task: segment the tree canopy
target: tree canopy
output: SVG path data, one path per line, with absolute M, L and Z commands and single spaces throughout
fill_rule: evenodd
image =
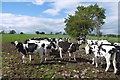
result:
M 9 34 L 15 34 L 17 32 L 14 30 L 10 30 Z
M 105 13 L 105 9 L 101 8 L 96 4 L 93 5 L 87 6 L 88 7 L 83 6 L 79 6 L 77 7 L 77 11 L 75 11 L 75 15 L 68 15 L 67 19 L 66 17 L 65 20 L 65 26 L 66 26 L 65 30 L 70 36 L 74 37 L 83 36 L 81 37 L 85 36 L 89 33 L 93 31 L 94 29 L 97 35 L 101 34 L 100 29 L 101 26 L 105 23 L 104 20 L 106 18 Z

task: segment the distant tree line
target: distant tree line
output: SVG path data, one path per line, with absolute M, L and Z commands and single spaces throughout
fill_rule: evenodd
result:
M 16 31 L 14 30 L 10 30 L 8 33 L 3 30 L 0 32 L 0 34 L 16 34 Z
M 9 32 L 5 32 L 3 29 L 0 33 L 1 34 L 26 34 L 23 32 L 18 33 L 14 30 L 10 30 Z M 48 34 L 55 34 L 56 35 L 61 34 L 66 35 L 66 33 L 58 32 L 55 33 L 51 32 Z M 47 34 L 45 32 L 35 31 L 35 34 Z
M 120 37 L 120 35 L 110 34 L 105 34 L 107 35 L 102 35 L 100 36 L 109 37 Z M 96 36 L 96 34 L 89 34 L 89 36 Z
M 39 34 L 45 34 L 45 32 L 41 32 L 37 31 L 34 33 Z

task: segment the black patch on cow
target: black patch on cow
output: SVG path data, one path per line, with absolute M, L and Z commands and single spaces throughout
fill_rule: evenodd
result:
M 79 49 L 80 44 L 76 43 L 75 46 L 76 44 L 76 50 L 80 50 Z
M 56 45 L 52 42 L 49 44 L 54 47 L 55 49 L 56 47 Z
M 60 42 L 58 43 L 59 47 L 61 47 L 62 48 L 64 52 L 66 52 L 70 46 L 71 44 L 72 43 L 64 42 Z
M 79 50 L 79 48 L 80 44 L 74 43 L 73 42 L 70 46 L 72 47 L 69 47 L 69 51 L 70 53 L 75 52 L 77 51 L 75 50 Z
M 93 41 L 91 41 L 92 44 L 90 45 L 94 45 Z
M 57 42 L 55 38 L 52 38 L 52 42 L 58 43 Z
M 106 52 L 106 49 L 101 48 L 102 51 Z
M 85 50 L 85 48 L 81 48 L 84 50 Z
M 34 52 L 37 48 L 38 45 L 34 43 L 28 43 L 28 48 L 26 48 L 27 52 Z
M 120 61 L 120 46 L 115 46 L 116 50 L 116 59 L 119 63 Z
M 76 48 L 75 44 L 70 44 L 72 45 L 70 49 L 69 47 L 69 52 L 71 53 L 76 51 Z
M 115 51 L 115 48 L 113 48 L 109 51 L 107 52 L 111 54 L 115 53 L 116 49 Z
M 92 49 L 92 47 L 89 47 L 89 54 L 93 54 Z
M 44 42 L 41 46 L 44 48 L 45 46 Z
M 51 45 L 49 45 L 45 48 L 50 49 L 51 49 Z
M 26 55 L 26 50 L 24 48 L 22 43 L 18 43 L 16 46 L 16 48 L 17 48 L 19 52 L 24 53 L 22 54 Z

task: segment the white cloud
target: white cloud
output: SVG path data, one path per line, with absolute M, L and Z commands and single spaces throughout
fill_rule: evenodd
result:
M 33 17 L 24 15 L 16 15 L 8 13 L 2 13 L 4 14 L 0 14 L 1 17 L 2 15 L 2 19 L 0 19 L 0 24 L 1 22 L 0 26 L 1 25 L 3 26 L 3 30 L 7 30 L 8 31 L 12 29 L 14 29 L 18 32 L 22 32 L 21 31 L 29 33 L 34 33 L 36 31 L 43 31 L 48 33 L 53 32 L 57 32 L 61 31 L 64 32 L 64 19 L 56 19 L 42 18 Z
M 118 0 L 104 0 L 106 1 L 100 0 L 83 0 L 85 1 L 81 0 L 29 0 L 34 3 L 32 4 L 38 5 L 42 5 L 46 2 L 50 2 L 50 6 L 52 6 L 43 12 L 44 13 L 51 15 L 49 16 L 54 16 L 59 15 L 62 10 L 67 14 L 74 14 L 74 10 L 75 11 L 77 6 L 80 5 L 87 6 L 91 4 L 93 3 L 92 2 L 97 2 L 100 6 L 101 7 L 106 9 L 106 16 L 105 23 L 102 27 L 103 34 L 104 33 L 116 33 L 116 32 L 118 28 Z M 63 21 L 65 20 L 61 19 L 54 19 L 40 18 L 28 16 L 21 15 L 7 14 L 3 14 L 3 23 L 7 28 L 7 26 L 11 26 L 22 27 L 27 28 L 27 27 L 31 29 L 32 31 L 33 26 L 37 26 L 36 29 L 44 30 L 47 31 L 55 31 L 59 30 L 63 31 L 64 25 Z M 21 1 L 25 2 L 24 1 L 28 2 L 28 0 L 4 0 L 7 1 Z M 91 2 L 91 3 L 80 3 L 82 2 Z M 44 27 L 44 28 L 41 27 L 45 26 Z M 56 25 L 57 28 L 55 28 Z M 56 29 L 59 28 L 61 29 Z M 54 30 L 53 29 L 54 27 Z M 115 30 L 112 30 L 113 29 Z
M 66 12 L 66 10 L 70 10 L 74 8 L 79 4 L 79 0 L 73 0 L 75 1 L 71 0 L 54 0 L 52 4 L 51 3 L 52 7 L 53 8 L 50 8 L 44 11 L 43 13 L 46 13 L 51 15 L 54 16 L 58 15 L 60 12 L 61 11 L 64 9 Z
M 32 1 L 33 4 L 40 5 L 44 4 L 45 0 L 36 0 Z
M 46 10 L 42 13 L 46 13 L 49 14 L 53 16 L 59 15 L 59 11 L 61 10 L 58 9 L 48 9 Z

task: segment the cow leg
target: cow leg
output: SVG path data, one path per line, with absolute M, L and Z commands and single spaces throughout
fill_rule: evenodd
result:
M 25 59 L 25 55 L 22 55 L 23 64 L 24 63 L 26 63 Z
M 29 61 L 31 61 L 31 55 L 29 55 Z
M 43 62 L 45 58 L 44 57 L 44 48 L 42 46 L 38 51 L 38 52 L 40 56 L 40 63 L 42 63 Z
M 95 63 L 95 59 L 93 57 L 92 59 L 92 64 L 94 64 Z
M 110 60 L 111 54 L 107 53 L 109 54 L 105 56 L 106 60 L 107 66 L 105 70 L 107 72 L 110 66 Z
M 60 54 L 60 58 L 64 58 L 62 56 L 62 48 L 59 48 Z
M 95 56 L 95 59 L 94 57 L 96 67 L 98 67 L 97 56 Z
M 73 52 L 74 56 L 74 61 L 76 61 L 76 56 L 75 52 Z
M 45 52 L 45 61 L 46 61 L 48 57 L 49 59 L 50 53 L 50 49 L 46 49 Z
M 46 48 L 45 53 L 45 62 L 47 60 L 48 52 Z
M 113 61 L 114 73 L 117 73 L 116 62 L 116 53 L 114 53 L 113 57 Z
M 69 51 L 69 62 L 71 59 L 71 53 Z
M 95 55 L 91 54 L 92 60 L 92 64 L 95 64 Z
M 40 58 L 40 63 L 42 63 L 45 59 L 45 55 L 44 57 L 43 53 L 41 53 Z

